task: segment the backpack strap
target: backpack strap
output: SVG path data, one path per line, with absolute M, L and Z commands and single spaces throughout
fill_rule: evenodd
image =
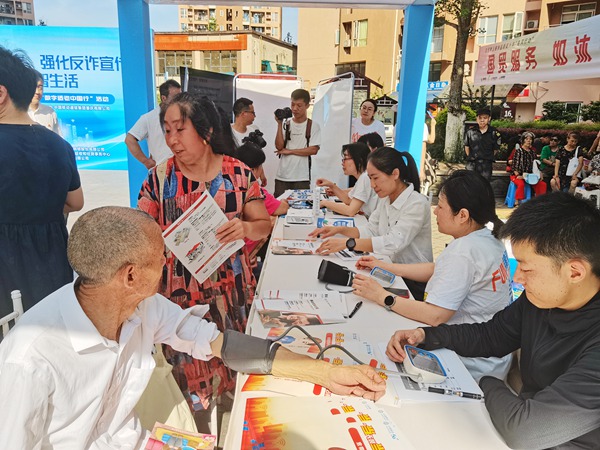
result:
M 289 119 L 284 122 L 285 127 L 284 140 L 284 148 L 287 148 L 287 144 L 289 141 L 291 137 L 290 123 Z
M 312 121 L 309 117 L 308 120 L 305 133 L 306 141 L 306 147 L 309 147 L 311 134 L 312 125 Z M 311 156 L 308 156 L 309 176 L 309 182 L 311 179 L 311 173 L 312 161 Z

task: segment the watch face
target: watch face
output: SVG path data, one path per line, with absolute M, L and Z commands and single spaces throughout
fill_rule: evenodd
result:
M 393 306 L 395 298 L 394 296 L 388 295 L 384 300 L 384 304 L 389 307 Z
M 346 247 L 350 250 L 354 250 L 355 246 L 356 246 L 356 242 L 354 238 L 349 238 L 346 242 Z

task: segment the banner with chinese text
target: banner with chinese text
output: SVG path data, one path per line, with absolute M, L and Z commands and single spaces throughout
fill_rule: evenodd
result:
M 475 85 L 507 84 L 574 79 L 596 78 L 600 76 L 600 16 L 595 16 L 590 18 L 509 40 L 480 47 L 475 74 Z
M 79 169 L 127 170 L 127 150 L 124 143 L 125 133 L 121 64 L 118 29 L 113 28 L 25 26 L 1 26 L 0 31 L 0 44 L 12 50 L 20 49 L 27 53 L 37 70 L 42 73 L 44 81 L 44 93 L 41 102 L 55 109 L 58 116 L 61 134 L 74 148 Z

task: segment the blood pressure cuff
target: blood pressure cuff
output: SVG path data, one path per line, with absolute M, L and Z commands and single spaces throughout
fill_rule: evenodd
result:
M 251 336 L 232 330 L 225 330 L 221 352 L 221 358 L 227 367 L 240 372 L 251 374 L 271 374 L 273 361 L 280 344 L 267 340 Z

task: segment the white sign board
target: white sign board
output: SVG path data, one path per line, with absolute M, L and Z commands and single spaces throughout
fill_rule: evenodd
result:
M 597 78 L 600 71 L 600 15 L 506 41 L 480 47 L 475 74 L 475 85 L 483 85 L 506 84 L 573 79 Z
M 314 186 L 315 180 L 319 178 L 326 178 L 341 187 L 347 187 L 348 177 L 343 174 L 341 163 L 341 153 L 342 145 L 350 143 L 352 108 L 353 78 L 346 78 L 337 80 L 327 84 L 319 85 L 316 90 L 312 119 L 321 126 L 321 143 L 319 153 L 312 158 L 312 171 L 311 186 Z

